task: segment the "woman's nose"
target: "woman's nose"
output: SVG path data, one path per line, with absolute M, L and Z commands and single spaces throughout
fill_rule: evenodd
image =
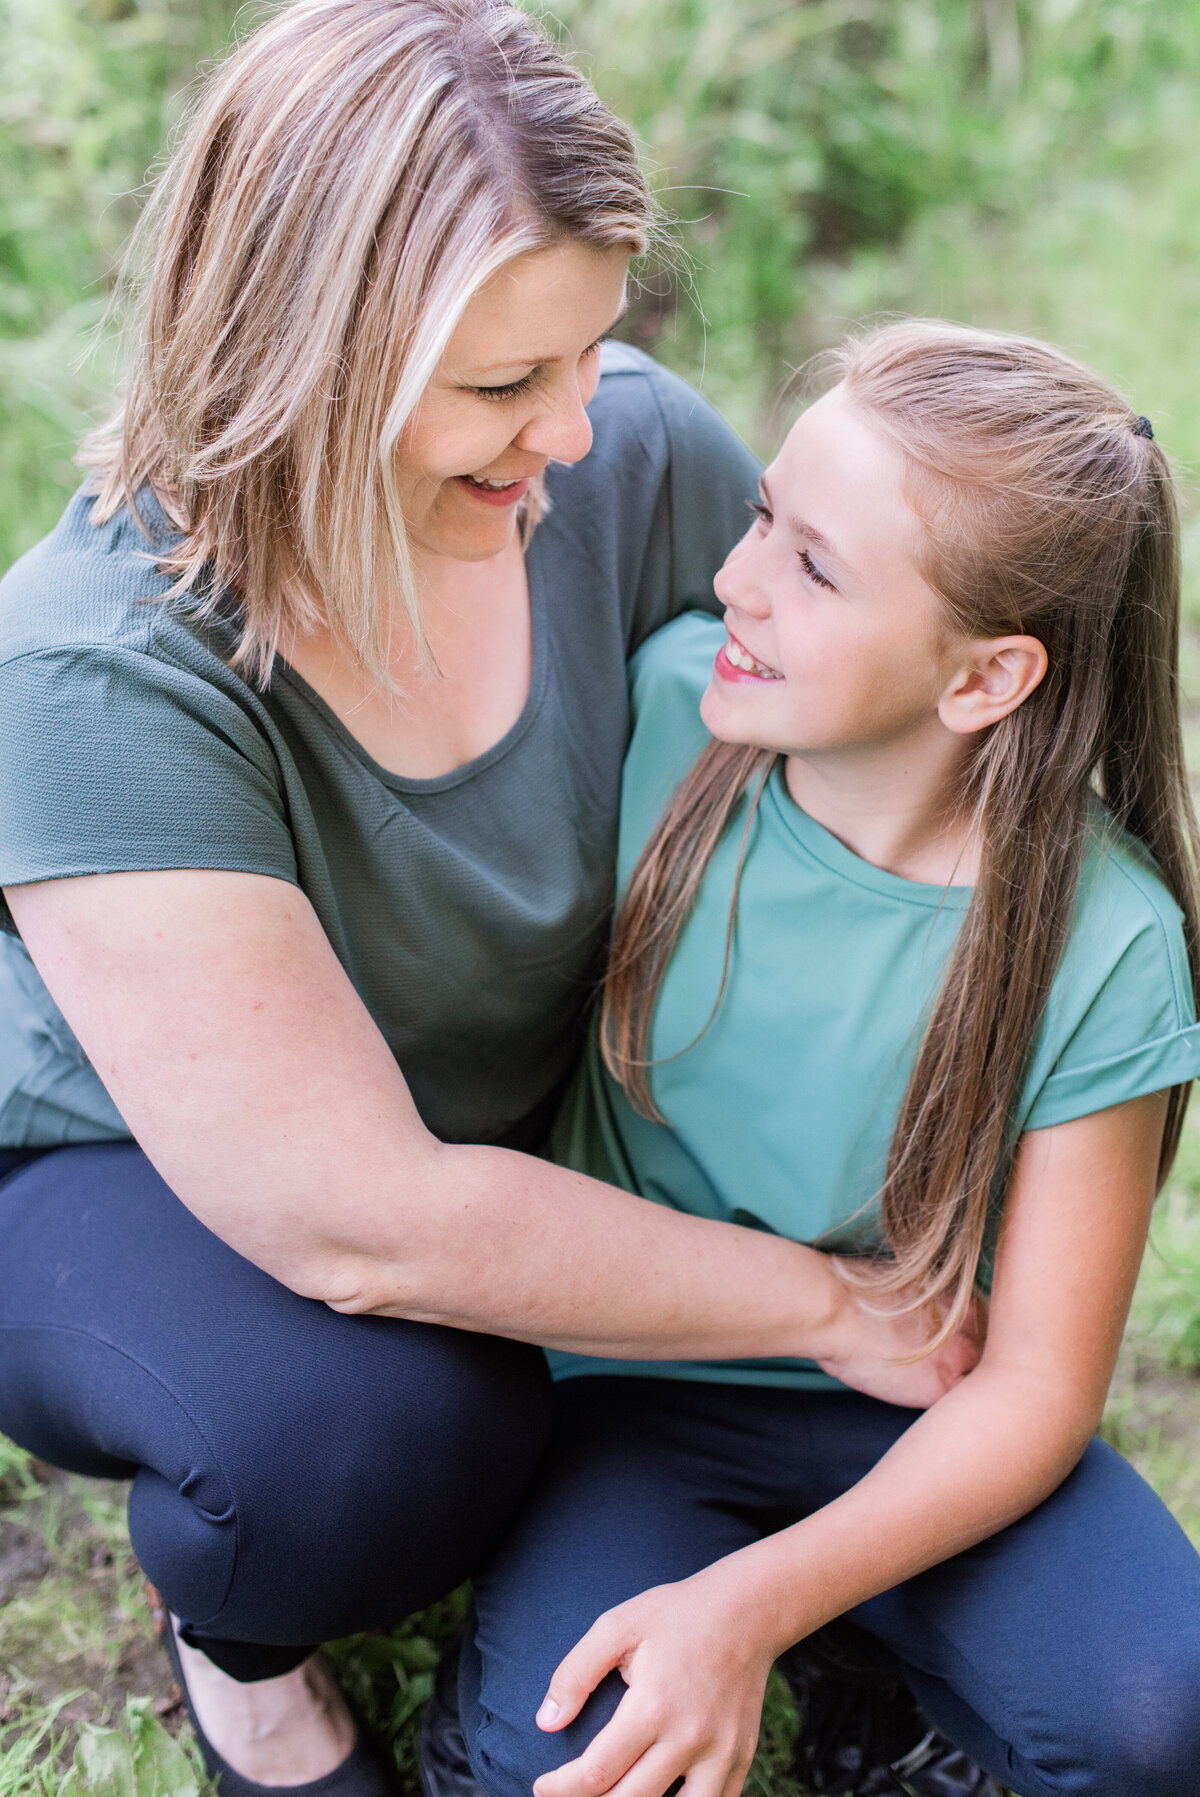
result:
M 573 463 L 583 458 L 591 448 L 593 432 L 577 383 L 573 381 L 560 392 L 556 392 L 520 432 L 515 441 L 517 447 L 560 462 Z

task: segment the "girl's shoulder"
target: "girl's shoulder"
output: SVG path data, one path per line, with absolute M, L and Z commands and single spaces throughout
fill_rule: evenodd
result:
M 1200 1044 L 1182 914 L 1147 850 L 1096 801 L 1092 808 L 1071 933 L 1053 985 L 1025 1089 L 1023 1128 L 1047 1127 L 1200 1076 Z
M 711 673 L 714 656 L 724 636 L 724 628 L 713 616 L 687 611 L 650 636 L 629 662 L 632 732 L 623 774 L 620 833 L 622 866 L 626 874 L 653 825 L 694 762 L 711 739 L 700 715 L 699 705 Z
M 1078 940 L 1092 959 L 1105 944 L 1102 960 L 1111 961 L 1135 938 L 1146 936 L 1158 943 L 1169 962 L 1186 961 L 1183 915 L 1147 847 L 1118 823 L 1100 800 L 1093 798 L 1090 804 L 1087 833 L 1071 938 L 1072 946 Z
M 693 712 L 698 720 L 698 705 L 711 677 L 714 658 L 726 634 L 722 621 L 705 612 L 691 611 L 681 615 L 651 635 L 631 659 L 629 666 L 630 693 L 635 723 L 641 721 L 644 714 L 663 705 Z

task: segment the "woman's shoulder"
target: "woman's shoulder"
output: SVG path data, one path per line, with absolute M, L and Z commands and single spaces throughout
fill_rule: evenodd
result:
M 155 535 L 154 524 L 162 524 L 161 514 L 152 513 L 149 530 L 143 529 L 126 506 L 99 526 L 92 521 L 96 501 L 86 487 L 74 494 L 57 526 L 9 569 L 0 582 L 0 662 L 6 663 L 25 655 L 108 648 L 136 651 L 148 649 L 163 607 L 146 603 L 161 599 L 171 582 L 156 570 L 154 551 L 164 534 Z
M 595 431 L 594 456 L 618 455 L 624 446 L 635 446 L 646 459 L 661 465 L 682 455 L 725 461 L 753 482 L 758 465 L 735 429 L 685 380 L 630 343 L 606 343 L 600 353 L 600 380 L 588 409 Z

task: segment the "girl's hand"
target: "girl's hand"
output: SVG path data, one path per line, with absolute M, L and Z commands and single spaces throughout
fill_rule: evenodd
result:
M 896 1405 L 924 1409 L 937 1402 L 977 1365 L 983 1351 L 987 1328 L 987 1302 L 976 1294 L 959 1330 L 933 1354 L 905 1365 L 896 1363 L 919 1351 L 933 1334 L 933 1314 L 930 1306 L 896 1317 L 872 1315 L 852 1288 L 847 1287 L 847 1313 L 842 1332 L 843 1340 L 835 1352 L 817 1361 L 821 1368 L 855 1390 Z
M 576 1717 L 589 1694 L 611 1670 L 619 1670 L 628 1688 L 614 1715 L 580 1757 L 540 1778 L 532 1788 L 537 1797 L 662 1797 L 682 1777 L 684 1797 L 738 1797 L 756 1748 L 767 1675 L 782 1645 L 755 1631 L 745 1581 L 736 1575 L 737 1554 L 681 1582 L 656 1587 L 603 1614 L 556 1669 L 536 1721 L 545 1731 L 559 1730 Z

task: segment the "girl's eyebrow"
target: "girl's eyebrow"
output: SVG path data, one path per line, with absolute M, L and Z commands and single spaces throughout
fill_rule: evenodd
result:
M 789 514 L 786 521 L 793 534 L 804 539 L 844 572 L 851 573 L 852 569 L 825 535 L 817 528 L 795 514 Z M 770 510 L 774 511 L 765 478 L 760 478 L 760 491 Z
M 563 360 L 563 357 L 524 357 L 517 356 L 509 358 L 502 362 L 477 368 L 473 372 L 480 374 L 485 374 L 501 370 L 520 367 L 535 368 Z M 626 314 L 629 301 L 625 301 L 610 325 L 595 342 L 600 342 L 614 331 Z

